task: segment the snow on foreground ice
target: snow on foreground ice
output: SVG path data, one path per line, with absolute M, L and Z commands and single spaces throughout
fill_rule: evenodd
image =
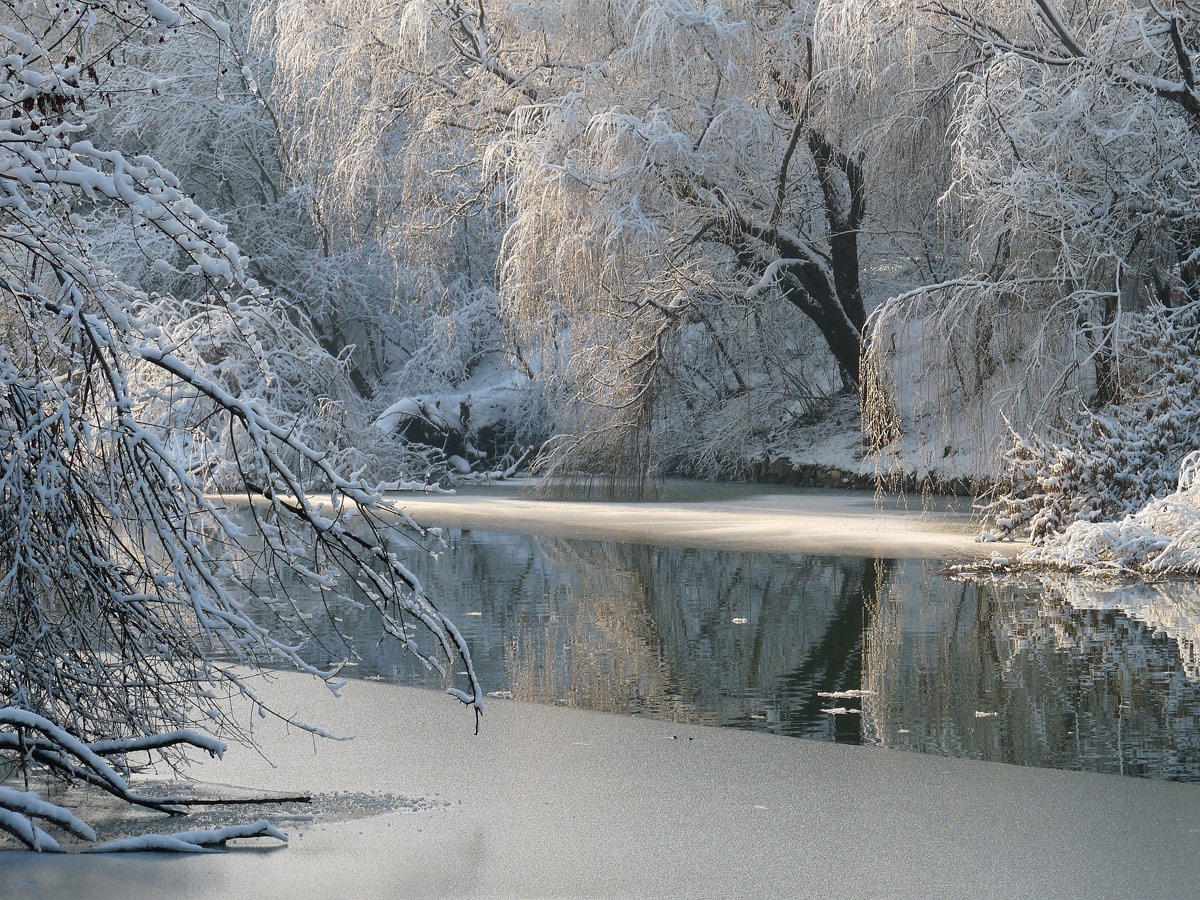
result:
M 1028 549 L 1018 557 L 1019 565 L 1060 568 L 1090 572 L 1137 573 L 1154 576 L 1200 574 L 1200 451 L 1192 451 L 1181 463 L 1177 490 L 1171 495 L 1152 501 L 1140 510 L 1116 522 L 1075 522 L 1062 532 L 1047 539 L 1042 545 Z
M 356 741 L 318 744 L 275 721 L 264 721 L 259 735 L 271 759 L 235 744 L 222 762 L 205 762 L 200 773 L 274 792 L 335 786 L 360 792 L 395 791 L 447 801 L 435 811 L 362 817 L 346 825 L 279 826 L 292 833 L 286 850 L 196 854 L 13 854 L 0 860 L 0 896 L 7 900 L 163 900 L 208 900 L 225 897 L 264 900 L 439 898 L 760 898 L 926 900 L 930 897 L 1085 900 L 1116 897 L 1194 900 L 1200 877 L 1200 835 L 1193 832 L 1200 787 L 805 741 L 765 734 L 514 702 L 493 704 L 479 736 L 440 692 L 362 681 L 335 698 L 320 685 L 288 673 L 266 688 L 268 699 L 289 698 L 332 731 L 356 733 Z M 848 864 L 848 848 L 863 848 Z

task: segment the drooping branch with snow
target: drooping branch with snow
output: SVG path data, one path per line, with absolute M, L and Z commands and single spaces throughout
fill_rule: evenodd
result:
M 964 49 L 946 93 L 949 175 L 941 202 L 940 225 L 959 257 L 944 275 L 900 291 L 876 310 L 867 329 L 874 440 L 884 445 L 906 431 L 947 450 L 973 447 L 978 474 L 997 475 L 1015 488 L 999 512 L 999 533 L 1036 519 L 1035 536 L 1064 527 L 1077 515 L 1094 518 L 1120 513 L 1173 486 L 1179 460 L 1192 441 L 1190 399 L 1172 386 L 1179 364 L 1187 365 L 1194 275 L 1197 158 L 1192 58 L 1198 22 L 1188 4 L 1088 3 L 1065 5 L 1039 0 L 1009 3 L 934 3 L 922 8 L 923 24 L 911 32 L 914 42 L 953 41 Z M 1109 467 L 1134 474 L 1126 483 L 1102 477 L 1086 459 L 1110 455 Z M 1158 431 L 1153 452 L 1139 437 L 1147 423 L 1167 419 L 1180 426 Z M 1020 436 L 1006 463 L 1000 459 L 1012 428 Z M 1040 478 L 1059 486 L 1018 498 Z M 1064 477 L 1065 470 L 1092 474 Z
M 232 711 L 240 700 L 270 715 L 253 688 L 253 677 L 266 664 L 285 664 L 330 680 L 304 660 L 305 614 L 289 591 L 320 591 L 328 604 L 353 603 L 373 608 L 382 631 L 444 673 L 442 659 L 462 657 L 468 682 L 451 693 L 480 711 L 482 694 L 461 635 L 437 610 L 395 550 L 397 523 L 418 542 L 423 533 L 385 500 L 379 487 L 342 474 L 323 446 L 309 443 L 325 390 L 340 377 L 340 362 L 322 351 L 299 315 L 256 281 L 225 227 L 198 206 L 171 172 L 153 160 L 94 144 L 93 111 L 120 77 L 125 54 L 148 53 L 180 27 L 206 29 L 215 41 L 227 39 L 226 26 L 196 7 L 79 0 L 21 14 L 7 5 L 0 17 L 0 417 L 0 754 L 23 772 L 39 768 L 97 786 L 133 803 L 170 811 L 174 804 L 136 795 L 123 775 L 147 754 L 175 761 L 186 746 L 219 753 L 217 736 L 246 737 Z M 119 220 L 153 267 L 176 265 L 160 251 L 166 241 L 197 290 L 183 299 L 143 292 L 115 273 L 96 249 L 95 227 Z M 90 840 L 87 826 L 33 794 L 5 788 L 0 794 L 0 827 L 35 850 L 55 846 L 38 819 Z M 248 505 L 249 526 L 232 513 L 236 503 Z M 331 492 L 322 503 L 309 496 L 315 483 Z M 417 646 L 420 629 L 433 635 L 433 649 Z

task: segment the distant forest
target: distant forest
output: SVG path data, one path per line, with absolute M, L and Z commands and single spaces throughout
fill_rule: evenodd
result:
M 252 399 L 343 469 L 382 479 L 430 479 L 527 465 L 548 476 L 747 478 L 758 455 L 785 452 L 796 430 L 860 406 L 864 451 L 878 454 L 879 471 L 985 478 L 1026 501 L 1007 519 L 1058 529 L 1079 514 L 1113 516 L 1174 485 L 1180 459 L 1196 445 L 1195 304 L 1200 298 L 1196 59 L 1200 13 L 1185 2 L 685 2 L 365 2 L 358 0 L 186 3 L 73 1 L 6 3 L 3 100 L 11 119 L 3 146 L 3 343 L 15 367 L 30 355 L 33 332 L 58 328 L 66 256 L 127 311 L 119 330 L 163 337 L 184 360 L 235 396 Z M 175 434 L 189 471 L 215 485 L 240 484 L 226 420 L 214 416 Z M 180 426 L 152 371 L 128 372 L 134 405 Z

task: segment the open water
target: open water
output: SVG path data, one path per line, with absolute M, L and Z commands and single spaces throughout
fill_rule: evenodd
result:
M 407 559 L 440 609 L 462 629 L 492 704 L 515 699 L 993 761 L 1200 782 L 1200 673 L 1195 644 L 1200 618 L 1200 589 L 1189 583 L 1101 589 L 1068 577 L 955 579 L 946 575 L 941 562 L 760 553 L 539 537 L 490 531 L 446 530 L 444 553 Z M 434 686 L 440 683 L 389 640 L 381 641 L 374 618 L 344 614 L 337 633 L 318 615 L 311 653 L 314 663 L 354 656 L 344 675 Z

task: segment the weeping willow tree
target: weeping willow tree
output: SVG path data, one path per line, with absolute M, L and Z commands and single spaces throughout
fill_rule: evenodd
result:
M 642 474 L 656 456 L 655 440 L 671 432 L 698 441 L 697 429 L 750 439 L 795 420 L 811 397 L 858 389 L 861 330 L 865 321 L 859 241 L 866 219 L 868 186 L 865 146 L 842 141 L 831 123 L 826 84 L 838 75 L 822 68 L 821 42 L 826 40 L 818 5 L 725 4 L 645 3 L 628 12 L 610 32 L 612 45 L 602 66 L 585 67 L 572 91 L 524 105 L 505 141 L 494 148 L 496 169 L 506 180 L 513 209 L 501 253 L 501 298 L 509 318 L 557 349 L 556 378 L 571 417 L 560 423 L 563 436 L 542 459 L 547 472 L 562 475 L 600 471 Z
M 395 392 L 454 392 L 507 347 L 497 310 L 494 270 L 500 231 L 500 194 L 481 177 L 480 158 L 487 141 L 501 129 L 521 92 L 504 81 L 507 63 L 498 59 L 492 45 L 513 35 L 511 26 L 497 35 L 472 4 L 410 2 L 395 7 L 354 0 L 285 0 L 260 5 L 255 30 L 273 60 L 269 99 L 278 121 L 286 175 L 304 192 L 320 235 L 320 253 L 330 256 L 369 257 L 381 277 L 374 291 L 385 320 L 414 322 L 421 334 L 397 340 L 383 390 Z
M 768 3 L 640 4 L 625 16 L 604 65 L 586 69 L 575 90 L 518 109 L 510 133 L 492 150 L 513 207 L 501 254 L 501 298 L 511 319 L 543 332 L 543 346 L 555 339 L 562 387 L 586 419 L 542 459 L 548 472 L 588 472 L 606 458 L 634 472 L 656 459 L 688 474 L 745 475 L 720 461 L 714 434 L 730 455 L 776 439 L 823 409 L 813 399 L 864 390 L 873 413 L 896 395 L 863 375 L 862 340 L 872 299 L 915 284 L 944 281 L 958 271 L 958 250 L 937 203 L 950 187 L 952 167 L 946 147 L 960 75 L 979 57 L 970 41 L 932 29 L 929 11 L 911 4 L 843 1 L 780 7 Z M 626 439 L 636 428 L 642 444 L 628 449 Z
M 944 222 L 961 249 L 960 267 L 952 276 L 901 294 L 878 309 L 869 326 L 870 366 L 877 376 L 880 433 L 885 441 L 938 419 L 956 429 L 942 441 L 972 448 L 982 473 L 999 471 L 1014 487 L 996 516 L 1000 535 L 1034 519 L 1035 538 L 1057 530 L 1075 518 L 1111 517 L 1171 486 L 1178 461 L 1194 441 L 1194 404 L 1186 388 L 1195 279 L 1196 94 L 1192 60 L 1197 16 L 1188 4 L 1078 3 L 1062 8 L 1048 0 L 998 4 L 931 4 L 924 12 L 926 33 L 947 33 L 974 50 L 953 91 L 948 147 L 953 170 L 944 204 Z M 940 429 L 927 424 L 931 445 Z
M 263 667 L 280 663 L 332 680 L 305 661 L 306 613 L 285 586 L 320 593 L 329 610 L 348 602 L 374 610 L 382 633 L 445 672 L 443 658 L 462 656 L 468 683 L 453 694 L 479 711 L 482 694 L 460 633 L 437 610 L 388 542 L 397 515 L 378 487 L 340 473 L 319 439 L 327 400 L 346 373 L 322 351 L 301 319 L 248 274 L 247 262 L 222 225 L 199 208 L 173 174 L 152 159 L 100 146 L 91 111 L 113 90 L 151 90 L 123 65 L 191 27 L 223 41 L 228 27 L 197 7 L 83 0 L 0 10 L 0 107 L 5 125 L 0 150 L 0 622 L 0 768 L 23 788 L 0 785 L 0 827 L 34 850 L 58 848 L 47 824 L 89 841 L 96 833 L 74 813 L 42 796 L 42 774 L 95 786 L 131 804 L 181 814 L 191 798 L 142 796 L 129 779 L 147 757 L 177 764 L 188 749 L 220 754 L 227 739 L 247 739 L 238 711 L 280 716 L 253 689 Z M 143 291 L 117 276 L 97 248 L 111 247 L 115 228 L 150 268 L 177 268 L 196 288 L 186 300 Z M 197 839 L 216 843 L 250 833 L 282 836 L 266 822 Z M 198 850 L 197 842 L 166 839 L 156 846 Z M 230 506 L 247 500 L 248 522 L 236 521 Z M 424 652 L 414 638 L 424 628 L 435 646 Z M 331 493 L 319 503 L 308 491 L 317 482 Z
M 515 364 L 542 385 L 558 436 L 541 454 L 541 470 L 568 480 L 600 473 L 640 484 L 655 459 L 686 467 L 686 444 L 733 425 L 747 439 L 807 417 L 835 392 L 856 390 L 865 316 L 859 244 L 867 214 L 870 142 L 843 121 L 837 83 L 850 69 L 826 61 L 821 46 L 857 26 L 853 4 L 728 4 L 579 2 L 553 6 L 413 2 L 387 9 L 353 0 L 327 4 L 288 0 L 266 16 L 276 50 L 274 95 L 292 132 L 296 171 L 312 185 L 322 217 L 380 233 L 442 298 L 447 322 L 468 297 L 489 292 Z M 731 452 L 706 445 L 695 474 L 730 474 Z

